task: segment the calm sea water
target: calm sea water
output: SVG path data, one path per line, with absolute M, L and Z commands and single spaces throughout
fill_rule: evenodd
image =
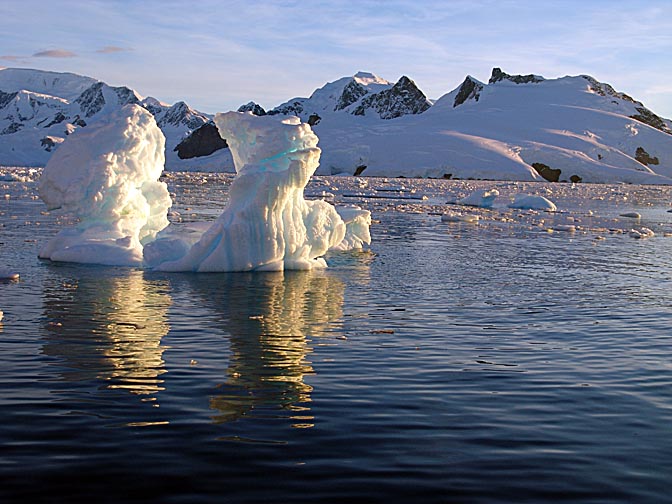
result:
M 71 219 L 48 213 L 36 195 L 35 172 L 0 169 L 0 267 L 20 272 L 21 281 L 0 283 L 0 468 L 0 502 L 351 502 L 606 502 L 672 502 L 672 293 L 670 188 L 654 187 L 330 178 L 314 179 L 306 194 L 362 204 L 374 213 L 370 251 L 330 254 L 326 271 L 273 274 L 170 274 L 132 269 L 49 263 L 36 259 L 39 248 Z M 166 179 L 177 200 L 175 221 L 214 219 L 225 203 L 230 176 L 175 174 Z M 559 206 L 557 214 L 507 210 L 506 203 L 515 192 L 543 194 Z M 475 190 L 495 187 L 501 192 L 493 210 L 466 209 L 449 204 Z M 478 224 L 442 222 L 438 214 L 450 211 L 480 214 Z M 657 236 L 640 240 L 629 237 L 629 229 L 652 228 Z M 640 212 L 641 220 L 620 216 L 627 212 Z

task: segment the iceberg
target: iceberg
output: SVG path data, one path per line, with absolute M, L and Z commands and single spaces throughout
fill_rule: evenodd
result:
M 490 190 L 479 190 L 474 192 L 468 196 L 457 201 L 457 204 L 467 206 L 471 206 L 485 208 L 491 208 L 495 200 L 499 195 L 499 191 L 495 188 Z
M 339 211 L 325 200 L 304 200 L 304 188 L 318 167 L 321 150 L 317 146 L 318 138 L 307 123 L 302 123 L 298 117 L 256 116 L 250 113 L 228 112 L 216 114 L 214 121 L 222 138 L 226 139 L 230 148 L 237 174 L 230 187 L 227 207 L 214 223 L 201 234 L 193 228 L 184 234 L 169 227 L 144 247 L 145 265 L 161 271 L 213 272 L 305 270 L 327 267 L 323 255 L 329 250 L 344 250 L 361 247 L 365 243 L 370 243 L 370 212 L 359 208 L 344 208 Z
M 159 231 L 168 226 L 167 211 L 172 203 L 166 184 L 158 181 L 164 167 L 165 157 L 165 138 L 151 114 L 141 107 L 131 104 L 72 134 L 53 155 L 45 167 L 39 182 L 39 194 L 50 210 L 60 209 L 71 213 L 80 220 L 76 226 L 62 230 L 41 249 L 39 257 L 57 261 L 140 267 L 143 263 L 143 246 L 154 239 Z
M 551 212 L 557 211 L 556 205 L 548 199 L 542 196 L 519 193 L 514 196 L 514 200 L 507 206 L 510 208 L 524 210 L 537 210 Z

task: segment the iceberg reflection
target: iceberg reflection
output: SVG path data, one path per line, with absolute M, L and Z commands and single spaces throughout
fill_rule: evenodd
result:
M 60 358 L 65 367 L 61 374 L 62 380 L 71 381 L 105 380 L 105 389 L 122 389 L 137 395 L 149 396 L 163 389 L 161 375 L 166 372 L 161 341 L 169 329 L 167 314 L 171 301 L 166 282 L 158 280 L 149 281 L 145 279 L 143 272 L 135 270 L 117 271 L 115 276 L 106 276 L 108 270 L 93 269 L 77 269 L 77 280 L 70 280 L 64 277 L 56 277 L 54 284 L 45 288 L 44 308 L 46 339 L 43 349 L 44 354 Z
M 308 357 L 312 351 L 311 338 L 322 336 L 341 319 L 345 287 L 341 280 L 321 270 L 306 271 L 267 273 L 244 273 L 188 277 L 193 290 L 200 294 L 207 306 L 216 310 L 222 318 L 223 326 L 230 334 L 230 348 L 232 354 L 225 381 L 218 386 L 219 393 L 210 397 L 210 406 L 215 412 L 212 418 L 215 423 L 229 422 L 250 414 L 255 410 L 283 410 L 288 412 L 294 427 L 312 427 L 308 404 L 311 400 L 312 387 L 305 382 L 305 377 L 315 373 Z

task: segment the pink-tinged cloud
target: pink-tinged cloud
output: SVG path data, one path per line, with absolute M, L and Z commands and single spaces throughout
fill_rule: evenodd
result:
M 50 50 L 40 51 L 34 54 L 33 53 L 33 57 L 39 57 L 60 58 L 70 58 L 78 56 L 73 52 L 62 49 L 54 49 Z
M 96 53 L 107 54 L 130 51 L 131 49 L 119 47 L 117 46 L 106 46 L 102 48 L 97 50 L 96 49 Z
M 10 55 L 0 55 L 0 60 L 3 60 L 17 62 L 25 59 L 21 56 Z

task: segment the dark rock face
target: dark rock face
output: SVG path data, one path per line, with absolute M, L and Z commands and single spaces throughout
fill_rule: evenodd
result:
M 412 80 L 403 75 L 399 80 L 392 88 L 364 97 L 359 105 L 353 112 L 354 115 L 365 115 L 368 109 L 372 109 L 383 119 L 390 119 L 409 114 L 419 114 L 430 108 L 431 104 L 425 95 L 416 85 Z
M 105 105 L 106 101 L 103 92 L 103 87 L 105 84 L 101 82 L 97 82 L 82 93 L 74 102 L 78 103 L 85 117 L 90 117 L 101 111 Z M 126 87 L 109 87 L 116 94 L 118 105 L 121 106 L 132 103 L 140 103 L 135 93 L 130 89 Z
M 111 88 L 117 96 L 119 105 L 123 106 L 127 104 L 139 104 L 140 102 L 137 96 L 133 90 L 124 86 L 119 87 L 113 87 Z
M 582 179 L 580 176 L 576 175 L 573 175 L 571 176 L 570 177 L 570 182 L 575 183 L 579 183 L 583 180 Z
M 321 121 L 321 117 L 318 114 L 314 113 L 309 116 L 309 117 L 307 121 L 307 124 L 312 127 L 319 123 Z
M 267 115 L 276 115 L 280 114 L 287 115 L 293 115 L 300 116 L 304 109 L 304 105 L 303 100 L 298 99 L 275 108 L 267 112 Z
M 525 75 L 510 75 L 504 72 L 500 68 L 497 67 L 493 68 L 491 76 L 487 84 L 493 84 L 500 81 L 507 80 L 517 84 L 537 83 L 545 80 L 542 77 L 531 74 Z
M 635 107 L 638 113 L 630 116 L 630 117 L 655 128 L 663 132 L 668 134 L 672 134 L 672 130 L 666 125 L 662 118 L 661 118 L 643 106 Z
M 11 101 L 15 99 L 18 94 L 17 92 L 9 93 L 7 93 L 0 91 L 0 109 L 1 109 L 7 106 Z
M 67 118 L 63 113 L 59 111 L 49 123 L 44 126 L 44 128 L 47 128 L 56 124 L 58 124 L 66 120 Z
M 334 111 L 341 110 L 358 101 L 362 97 L 368 93 L 364 86 L 353 80 L 348 84 L 345 87 L 339 100 L 335 106 Z
M 176 126 L 174 127 L 185 126 L 191 130 L 195 130 L 209 121 L 207 119 L 194 111 L 184 102 L 180 101 L 171 106 L 157 122 L 158 126 L 162 128 L 166 126 Z
M 42 146 L 47 152 L 51 152 L 55 146 L 55 143 L 52 138 L 48 137 L 45 137 L 40 140 L 41 144 L 41 148 Z
M 161 106 L 154 103 L 147 101 L 143 101 L 145 102 L 140 103 L 141 106 L 151 113 L 151 114 L 155 116 L 163 111 L 163 109 Z
M 367 166 L 368 165 L 360 165 L 358 166 L 357 166 L 353 176 L 359 176 L 366 170 Z
M 531 166 L 545 179 L 550 182 L 558 182 L 561 174 L 561 169 L 553 169 L 547 165 L 540 163 L 532 163 Z
M 222 139 L 216 126 L 213 122 L 207 122 L 195 130 L 187 137 L 178 144 L 173 150 L 177 152 L 179 159 L 188 159 L 205 156 L 209 155 L 221 149 L 228 147 L 226 140 Z
M 103 82 L 99 82 L 94 84 L 86 90 L 74 101 L 80 105 L 80 108 L 86 117 L 90 117 L 101 111 L 106 102 L 102 92 Z
M 254 115 L 259 116 L 264 116 L 267 114 L 265 110 L 261 106 L 256 103 L 252 101 L 248 103 L 240 106 L 237 110 L 239 112 L 250 112 Z
M 659 165 L 659 158 L 650 156 L 644 148 L 640 146 L 636 149 L 635 158 L 637 161 L 647 166 L 652 165 Z
M 10 125 L 3 129 L 0 133 L 0 135 L 12 134 L 17 132 L 21 130 L 24 126 L 22 123 L 12 122 Z
M 582 75 L 583 78 L 588 81 L 589 85 L 589 89 L 593 92 L 601 96 L 609 96 L 623 100 L 632 103 L 638 103 L 633 98 L 626 94 L 617 92 L 611 85 L 605 83 L 601 83 L 592 77 L 587 75 Z
M 76 115 L 73 119 L 72 124 L 76 126 L 83 127 L 84 127 L 88 124 L 82 119 L 81 119 L 79 115 Z
M 454 108 L 462 104 L 468 100 L 471 99 L 478 101 L 480 97 L 480 93 L 483 89 L 482 85 L 471 78 L 472 77 L 467 76 L 461 85 L 455 97 L 453 106 Z

